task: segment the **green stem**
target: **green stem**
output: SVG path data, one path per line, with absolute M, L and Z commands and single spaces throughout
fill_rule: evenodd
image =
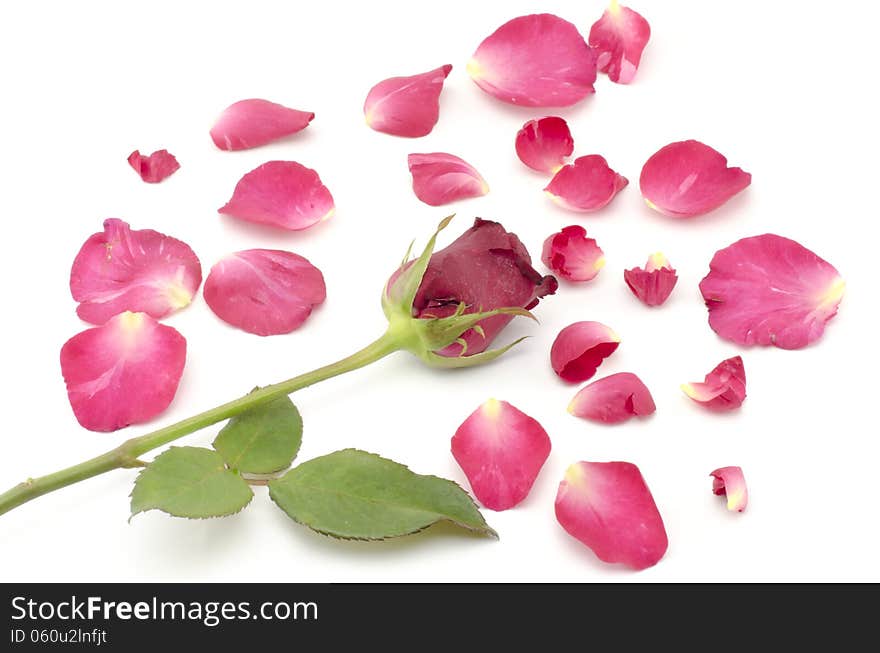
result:
M 361 350 L 339 361 L 270 386 L 264 387 L 238 399 L 226 403 L 150 433 L 129 439 L 110 451 L 79 464 L 48 475 L 26 481 L 0 495 L 0 515 L 5 513 L 31 500 L 48 493 L 115 469 L 140 467 L 145 464 L 137 459 L 142 455 L 194 432 L 319 382 L 368 365 L 403 347 L 403 340 L 392 324 L 382 337 Z

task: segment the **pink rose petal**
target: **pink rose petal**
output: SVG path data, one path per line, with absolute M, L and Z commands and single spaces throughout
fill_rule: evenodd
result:
M 709 311 L 709 326 L 723 338 L 744 345 L 772 345 L 785 349 L 800 349 L 819 339 L 824 332 L 826 323 L 836 314 L 845 289 L 845 283 L 833 266 L 795 241 L 773 234 L 766 234 L 740 240 L 716 253 L 710 264 L 710 271 L 699 286 Z
M 562 107 L 574 104 L 593 92 L 596 78 L 596 56 L 573 24 L 552 14 L 538 14 L 519 17 L 504 24 L 482 42 L 467 65 L 467 71 L 473 80 L 481 89 L 500 100 L 513 104 L 534 107 Z
M 594 376 L 600 364 L 618 348 L 621 339 L 612 329 L 598 322 L 583 321 L 571 324 L 560 331 L 552 345 L 550 355 L 552 367 L 559 377 L 570 383 L 582 382 Z
M 739 168 L 727 167 L 727 158 L 709 146 L 694 140 L 688 140 L 667 145 L 650 157 L 643 167 L 640 178 L 641 192 L 649 207 L 666 215 L 677 217 L 692 217 L 707 213 L 721 206 L 751 183 L 751 175 Z
M 294 161 L 270 161 L 245 174 L 237 184 L 232 197 L 226 205 L 219 209 L 219 213 L 251 222 L 270 225 L 290 230 L 302 230 L 331 217 L 335 209 L 333 199 L 329 191 L 322 183 L 317 172 Z
M 621 563 L 635 570 L 648 568 L 656 564 L 666 552 L 668 544 L 664 523 L 651 494 L 637 466 L 627 462 L 610 462 L 606 463 L 580 462 L 570 466 L 559 486 L 555 506 L 557 520 L 568 533 L 591 549 L 601 561 L 612 563 Z
M 743 512 L 746 509 L 748 501 L 748 492 L 743 472 L 741 468 L 737 466 L 730 466 L 717 469 L 710 473 L 713 478 L 713 493 L 716 495 L 726 495 L 727 499 L 727 507 L 729 511 Z
M 519 158 L 525 165 L 534 170 L 551 174 L 557 172 L 564 164 L 567 157 L 571 155 L 574 144 L 568 125 L 563 118 L 552 116 L 528 121 L 517 133 L 515 144 L 517 154 Z
M 88 430 L 108 432 L 133 424 L 146 422 L 165 410 L 175 395 L 184 367 L 186 356 L 186 339 L 172 327 L 162 325 L 145 313 L 124 312 L 112 318 L 104 325 L 81 332 L 66 342 L 61 349 L 60 362 L 71 406 L 79 423 Z
M 592 27 L 589 36 L 589 43 L 597 53 L 597 66 L 599 71 L 606 73 L 614 83 L 629 84 L 635 76 L 643 51 L 649 40 L 651 32 L 649 24 L 641 15 L 629 8 L 620 6 L 618 0 L 611 0 L 610 6 Z
M 129 164 L 140 176 L 143 181 L 149 183 L 159 183 L 168 177 L 181 167 L 175 157 L 165 149 L 154 152 L 148 156 L 144 156 L 137 150 L 131 153 L 127 160 Z
M 364 112 L 368 126 L 377 131 L 393 135 L 407 137 L 420 137 L 429 134 L 439 120 L 439 98 L 446 78 L 452 70 L 452 66 L 448 64 L 425 73 L 404 77 L 394 77 L 378 83 L 370 90 L 364 105 Z
M 616 194 L 628 185 L 628 180 L 611 169 L 601 155 L 588 155 L 576 159 L 573 164 L 566 165 L 559 170 L 544 190 L 554 202 L 569 210 L 580 212 L 589 212 L 598 210 L 609 204 Z
M 564 228 L 559 232 L 548 237 L 543 244 L 542 257 L 543 263 L 555 273 L 567 280 L 575 282 L 583 282 L 592 280 L 605 265 L 604 253 L 593 238 L 587 238 L 587 231 L 579 225 L 572 225 Z
M 746 378 L 743 362 L 741 356 L 736 356 L 723 361 L 705 376 L 704 382 L 687 383 L 681 386 L 685 394 L 696 402 L 715 412 L 725 412 L 740 408 L 746 396 Z
M 626 421 L 635 416 L 643 417 L 655 413 L 656 407 L 650 392 L 644 384 L 634 373 L 617 373 L 595 381 L 584 387 L 577 393 L 568 407 L 568 411 L 577 417 L 608 424 L 614 424 Z
M 526 498 L 539 472 L 549 455 L 551 448 L 550 438 L 538 422 L 507 402 L 490 399 L 470 415 L 457 430 L 451 441 L 453 455 L 467 477 L 477 499 L 487 508 L 499 511 L 514 507 Z
M 464 199 L 483 196 L 488 193 L 489 187 L 475 168 L 457 156 L 445 153 L 428 153 L 426 154 L 408 154 L 408 164 L 413 180 L 413 190 L 420 201 L 432 206 L 438 206 Z
M 236 102 L 225 109 L 209 132 L 215 145 L 222 150 L 235 151 L 259 147 L 303 130 L 315 117 L 314 113 L 301 111 L 262 99 L 247 99 Z
M 203 294 L 211 310 L 224 321 L 247 332 L 263 336 L 289 333 L 302 325 L 315 307 L 326 299 L 326 291 L 322 273 L 305 258 L 291 252 L 263 249 L 251 249 L 237 252 L 226 257 L 213 266 L 205 283 Z
M 658 252 L 649 257 L 645 268 L 635 268 L 624 271 L 624 278 L 631 291 L 640 301 L 649 306 L 658 306 L 662 304 L 668 299 L 678 280 L 677 274 L 663 254 Z
M 73 297 L 79 304 L 77 313 L 81 319 L 96 324 L 103 324 L 111 317 L 125 311 L 144 312 L 155 318 L 162 318 L 190 303 L 203 279 L 199 260 L 190 247 L 181 241 L 149 229 L 132 231 L 127 223 L 111 217 L 103 222 L 104 231 L 92 235 L 82 246 L 73 263 L 70 278 L 70 289 Z

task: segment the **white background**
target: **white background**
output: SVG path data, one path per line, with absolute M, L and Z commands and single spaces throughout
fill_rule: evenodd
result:
M 879 580 L 877 489 L 877 133 L 875 3 L 642 1 L 636 4 L 654 30 L 634 85 L 618 87 L 600 75 L 594 96 L 567 110 L 527 110 L 504 105 L 481 92 L 465 75 L 464 65 L 481 40 L 509 18 L 536 11 L 550 11 L 575 22 L 585 35 L 605 7 L 600 1 L 308 2 L 5 3 L 0 16 L 2 217 L 2 411 L 0 481 L 4 487 L 82 460 L 136 435 L 350 353 L 382 333 L 380 290 L 413 237 L 421 244 L 448 211 L 460 214 L 440 240 L 443 246 L 479 216 L 499 220 L 523 239 L 537 261 L 544 237 L 568 224 L 583 224 L 604 249 L 609 263 L 592 284 L 564 285 L 536 309 L 542 324 L 515 323 L 497 341 L 534 336 L 495 365 L 454 373 L 428 369 L 404 353 L 294 396 L 306 422 L 300 461 L 353 445 L 467 485 L 448 448 L 456 427 L 487 397 L 504 398 L 540 421 L 552 437 L 553 451 L 527 501 L 511 511 L 485 514 L 501 541 L 483 540 L 444 526 L 386 543 L 340 543 L 292 523 L 258 487 L 251 507 L 233 518 L 189 522 L 153 512 L 126 522 L 133 471 L 117 471 L 42 498 L 0 518 L 0 580 L 465 581 L 637 581 Z M 57 357 L 62 342 L 87 326 L 77 319 L 67 285 L 70 264 L 81 243 L 110 215 L 184 239 L 199 253 L 205 273 L 226 252 L 252 247 L 287 248 L 307 257 L 325 273 L 329 298 L 300 331 L 263 339 L 232 329 L 212 315 L 199 294 L 192 306 L 166 320 L 189 339 L 188 363 L 176 400 L 156 422 L 107 435 L 80 429 L 68 405 Z M 793 237 L 837 266 L 849 285 L 841 309 L 818 344 L 801 351 L 736 348 L 711 332 L 697 286 L 714 252 L 741 237 L 767 232 Z M 640 574 L 602 563 L 556 524 L 552 502 L 566 466 L 578 460 L 627 460 L 640 466 L 664 518 L 670 543 L 665 559 Z M 599 372 L 636 371 L 652 390 L 658 409 L 652 418 L 609 428 L 572 418 L 565 409 L 576 388 L 562 384 L 549 369 L 548 350 L 558 330 L 575 320 L 601 320 L 622 334 L 622 346 Z M 705 141 L 753 174 L 753 185 L 721 210 L 690 222 L 664 218 L 644 207 L 636 186 L 641 165 L 659 146 L 689 137 Z M 578 156 L 598 152 L 633 183 L 603 212 L 585 217 L 558 209 L 540 192 L 546 180 L 522 167 L 513 151 L 513 136 L 524 121 L 550 112 L 569 120 Z M 318 170 L 337 201 L 336 217 L 306 232 L 288 233 L 238 223 L 217 214 L 242 174 L 269 159 L 294 159 Z M 440 123 L 428 137 L 411 141 L 376 133 L 364 126 L 361 103 L 372 84 L 390 76 L 420 73 L 446 63 L 455 65 L 442 94 Z M 232 101 L 258 96 L 318 114 L 307 130 L 283 143 L 239 153 L 217 151 L 207 135 L 215 116 Z M 485 197 L 438 210 L 419 203 L 410 190 L 406 153 L 449 151 L 476 165 L 492 188 Z M 721 360 L 739 352 L 746 362 L 749 396 L 740 413 L 707 414 L 680 393 L 679 383 L 698 380 Z M 656 250 L 663 250 L 681 274 L 678 286 L 666 306 L 650 311 L 630 296 L 621 274 Z M 746 514 L 730 514 L 711 492 L 710 470 L 724 465 L 742 465 L 752 494 Z M 161 185 L 145 185 L 125 162 L 133 149 L 170 149 L 183 167 Z M 182 442 L 206 446 L 218 430 L 212 427 Z

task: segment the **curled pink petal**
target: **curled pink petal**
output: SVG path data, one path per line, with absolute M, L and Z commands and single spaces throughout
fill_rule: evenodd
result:
M 587 231 L 579 225 L 572 225 L 564 228 L 559 232 L 548 237 L 543 244 L 542 257 L 543 263 L 556 274 L 570 281 L 577 282 L 591 281 L 605 265 L 605 260 L 603 251 L 592 238 L 587 238 Z
M 300 327 L 315 307 L 326 299 L 326 289 L 322 273 L 305 258 L 291 252 L 265 249 L 252 249 L 237 252 L 226 257 L 213 266 L 206 280 L 203 292 L 206 301 L 213 312 L 224 321 L 247 332 L 263 336 L 288 333 Z
M 557 520 L 568 533 L 591 549 L 601 561 L 612 563 L 622 563 L 636 571 L 655 565 L 665 554 L 668 544 L 664 523 L 651 494 L 637 466 L 627 462 L 594 463 L 585 461 L 571 465 L 559 486 L 555 506 Z
M 321 181 L 317 172 L 294 161 L 270 161 L 245 174 L 237 184 L 229 202 L 220 209 L 219 213 L 251 222 L 270 225 L 290 230 L 302 230 L 331 217 L 335 209 L 333 197 Z
M 408 154 L 408 164 L 413 180 L 413 190 L 420 201 L 432 206 L 439 206 L 463 199 L 479 197 L 488 193 L 489 187 L 475 168 L 457 156 L 445 153 L 428 153 L 426 154 Z
M 562 329 L 555 339 L 550 351 L 551 365 L 558 376 L 569 383 L 577 383 L 593 377 L 602 361 L 613 353 L 619 346 L 620 338 L 612 329 L 598 322 L 584 321 L 574 323 Z
M 407 137 L 421 137 L 430 133 L 439 120 L 439 98 L 446 78 L 452 70 L 452 66 L 447 64 L 425 73 L 411 76 L 390 78 L 376 84 L 370 91 L 364 103 L 364 112 L 367 124 L 374 130 L 393 135 Z
M 693 400 L 716 412 L 725 412 L 740 408 L 746 396 L 746 378 L 743 362 L 741 356 L 736 356 L 723 361 L 705 376 L 704 382 L 687 383 L 681 386 L 685 394 Z
M 125 311 L 144 312 L 158 319 L 190 304 L 202 280 L 200 261 L 190 247 L 181 241 L 149 229 L 132 231 L 127 222 L 114 218 L 103 221 L 104 231 L 92 235 L 82 246 L 73 263 L 70 278 L 70 289 L 73 297 L 79 304 L 77 313 L 81 319 L 96 324 L 103 324 L 111 317 Z
M 593 92 L 597 75 L 595 54 L 573 24 L 552 14 L 538 14 L 519 17 L 504 24 L 482 42 L 467 65 L 467 71 L 473 80 L 481 89 L 500 100 L 513 104 L 534 107 L 562 107 L 574 104 Z
M 568 125 L 563 118 L 552 116 L 528 121 L 517 133 L 515 144 L 517 154 L 519 158 L 525 165 L 534 170 L 551 174 L 559 170 L 564 164 L 566 158 L 572 154 L 574 144 Z
M 210 135 L 215 145 L 222 150 L 235 151 L 259 147 L 303 130 L 315 117 L 314 113 L 301 111 L 262 99 L 246 99 L 234 103 L 224 110 L 210 131 Z
M 159 183 L 168 177 L 181 167 L 175 157 L 165 149 L 154 151 L 150 156 L 144 156 L 137 150 L 131 153 L 127 160 L 129 164 L 140 176 L 143 181 L 149 183 Z
M 713 493 L 716 495 L 726 495 L 727 501 L 727 507 L 729 511 L 743 512 L 746 509 L 748 501 L 748 492 L 743 472 L 741 468 L 737 466 L 730 466 L 717 469 L 710 473 L 713 478 Z
M 606 73 L 613 82 L 624 84 L 630 83 L 635 75 L 644 49 L 650 39 L 651 29 L 646 19 L 630 8 L 620 6 L 618 0 L 611 0 L 610 6 L 592 27 L 589 36 L 589 43 L 597 53 L 597 66 L 599 71 Z
M 691 217 L 704 214 L 721 206 L 751 183 L 751 175 L 740 168 L 727 167 L 727 158 L 709 146 L 694 140 L 688 140 L 667 145 L 650 157 L 643 167 L 640 178 L 641 193 L 649 207 L 666 215 L 677 217 Z
M 717 252 L 710 263 L 710 271 L 700 284 L 700 289 L 708 309 L 710 326 L 721 337 L 742 345 L 772 345 L 785 349 L 800 349 L 819 339 L 824 332 L 826 323 L 836 314 L 845 289 L 845 282 L 832 265 L 795 241 L 773 234 L 766 234 L 742 239 Z
M 452 454 L 466 475 L 476 497 L 486 508 L 499 511 L 514 507 L 526 498 L 539 472 L 549 455 L 551 448 L 550 438 L 538 422 L 507 402 L 490 399 L 470 415 L 457 430 L 451 441 Z
M 580 212 L 589 212 L 598 210 L 609 204 L 616 194 L 628 185 L 628 180 L 611 169 L 601 155 L 588 155 L 576 159 L 574 163 L 562 167 L 556 174 L 544 190 L 554 202 L 569 210 Z
M 624 278 L 631 291 L 640 301 L 649 306 L 658 306 L 662 304 L 668 299 L 678 280 L 677 274 L 663 254 L 658 252 L 650 256 L 645 268 L 635 268 L 624 271 Z
M 186 339 L 172 327 L 162 325 L 145 313 L 124 312 L 112 318 L 102 326 L 88 329 L 74 336 L 63 345 L 60 356 L 61 367 L 71 406 L 81 426 L 93 431 L 109 432 L 133 424 L 146 422 L 166 409 L 175 395 L 184 367 L 186 356 Z
M 575 396 L 568 407 L 568 411 L 577 417 L 608 424 L 614 424 L 626 421 L 635 416 L 643 417 L 655 413 L 656 407 L 650 392 L 644 384 L 634 373 L 616 373 L 593 382 L 580 390 Z

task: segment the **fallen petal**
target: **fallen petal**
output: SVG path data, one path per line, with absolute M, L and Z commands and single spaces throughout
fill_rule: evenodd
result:
M 589 155 L 575 159 L 573 164 L 566 165 L 559 170 L 544 190 L 554 202 L 569 210 L 581 212 L 589 212 L 599 210 L 611 202 L 615 195 L 628 185 L 628 180 L 611 169 L 601 155 Z
M 206 301 L 213 312 L 224 321 L 247 332 L 263 336 L 289 333 L 302 325 L 314 308 L 326 299 L 326 290 L 322 273 L 305 258 L 291 252 L 265 249 L 252 249 L 237 252 L 226 257 L 213 266 L 206 280 L 203 293 Z
M 408 164 L 413 180 L 413 190 L 420 201 L 432 206 L 438 206 L 464 199 L 483 196 L 488 193 L 489 187 L 475 168 L 457 156 L 445 153 L 428 153 L 426 154 L 408 154 Z
M 74 300 L 80 303 L 76 312 L 82 320 L 101 325 L 113 316 L 125 311 L 144 312 L 158 319 L 186 306 L 191 302 L 202 280 L 202 273 L 199 260 L 191 248 L 181 241 L 149 229 L 132 231 L 128 223 L 115 218 L 104 220 L 104 231 L 92 235 L 84 243 L 73 262 L 70 278 L 70 289 Z
M 743 362 L 741 356 L 736 356 L 723 361 L 705 376 L 704 382 L 687 383 L 681 386 L 685 394 L 689 397 L 712 411 L 721 412 L 731 411 L 741 406 L 746 396 L 746 378 Z
M 477 499 L 487 508 L 500 511 L 514 507 L 526 498 L 539 472 L 549 455 L 551 448 L 550 438 L 538 422 L 507 402 L 490 399 L 470 415 L 457 430 L 451 441 L 452 454 L 464 472 Z
M 735 195 L 750 185 L 751 175 L 740 168 L 727 167 L 727 158 L 709 146 L 694 140 L 688 140 L 667 145 L 650 157 L 643 167 L 640 178 L 640 190 L 649 207 L 666 215 L 677 217 L 691 217 L 701 215 L 720 207 Z
M 713 478 L 713 493 L 716 495 L 726 495 L 727 499 L 727 507 L 729 511 L 733 511 L 742 512 L 746 509 L 748 501 L 748 492 L 743 472 L 741 468 L 737 466 L 730 466 L 717 469 L 710 474 Z
M 618 348 L 621 339 L 612 329 L 598 322 L 582 321 L 571 324 L 560 331 L 552 345 L 550 355 L 552 367 L 559 377 L 570 383 L 582 382 L 594 376 L 600 364 Z
M 303 130 L 315 117 L 314 113 L 301 111 L 262 99 L 246 99 L 234 103 L 224 110 L 210 131 L 210 135 L 215 145 L 222 150 L 235 151 L 259 147 Z
M 570 466 L 559 486 L 555 506 L 557 520 L 567 532 L 587 546 L 604 562 L 623 564 L 638 571 L 653 566 L 662 558 L 669 546 L 663 521 L 652 496 L 637 466 L 627 462 L 610 462 L 606 463 L 580 462 Z
M 513 104 L 534 107 L 562 107 L 574 104 L 593 92 L 596 78 L 596 56 L 573 24 L 552 14 L 537 14 L 518 17 L 504 24 L 482 42 L 467 65 L 467 71 L 473 80 L 481 89 L 500 100 Z
M 71 406 L 78 421 L 84 428 L 94 431 L 109 432 L 133 424 L 146 422 L 165 410 L 175 395 L 184 367 L 186 356 L 186 339 L 172 327 L 162 325 L 145 313 L 124 312 L 112 318 L 104 325 L 81 332 L 66 342 L 61 349 L 60 362 Z
M 658 252 L 649 257 L 645 268 L 635 268 L 624 271 L 624 278 L 631 291 L 640 301 L 649 306 L 658 306 L 662 304 L 668 299 L 678 280 L 677 274 L 663 254 Z
M 577 393 L 568 407 L 568 411 L 577 417 L 608 424 L 614 424 L 626 421 L 635 416 L 643 417 L 655 413 L 656 407 L 650 392 L 644 384 L 634 373 L 616 373 L 598 380 L 584 387 Z
M 168 177 L 181 167 L 175 157 L 165 149 L 154 152 L 148 156 L 144 156 L 137 150 L 131 153 L 127 160 L 129 164 L 140 176 L 143 181 L 149 183 L 159 183 Z
M 638 68 L 642 53 L 650 38 L 650 27 L 646 19 L 630 8 L 620 6 L 618 0 L 611 0 L 610 6 L 592 27 L 589 36 L 589 44 L 597 52 L 597 66 L 599 71 L 607 74 L 614 83 L 629 84 L 634 77 Z
M 519 158 L 525 165 L 534 170 L 551 174 L 559 170 L 564 164 L 566 158 L 572 154 L 574 145 L 568 125 L 563 118 L 552 116 L 529 121 L 518 131 L 515 143 L 516 151 Z
M 592 238 L 587 238 L 586 230 L 578 225 L 572 225 L 564 228 L 559 232 L 548 237 L 543 244 L 542 257 L 543 263 L 556 274 L 570 281 L 577 282 L 591 281 L 605 265 L 605 260 L 603 251 Z
M 334 201 L 328 189 L 322 183 L 317 172 L 294 161 L 270 161 L 245 174 L 237 184 L 229 202 L 218 211 L 220 213 L 251 222 L 270 225 L 290 230 L 302 230 L 331 217 L 334 211 Z
M 832 265 L 795 241 L 773 234 L 766 234 L 742 239 L 717 252 L 710 263 L 710 271 L 700 284 L 700 289 L 708 309 L 710 326 L 721 337 L 742 345 L 772 345 L 785 349 L 800 349 L 819 339 L 824 332 L 826 323 L 836 314 L 845 289 L 845 282 Z
M 364 105 L 364 112 L 368 126 L 377 131 L 393 135 L 407 137 L 420 137 L 429 134 L 439 119 L 439 97 L 443 88 L 444 81 L 451 71 L 453 66 L 447 64 L 428 72 L 412 76 L 389 78 L 377 84 L 370 90 Z

